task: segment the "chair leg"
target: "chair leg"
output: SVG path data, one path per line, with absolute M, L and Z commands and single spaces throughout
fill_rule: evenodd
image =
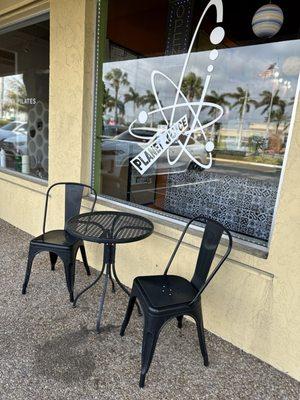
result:
M 126 328 L 128 324 L 131 317 L 134 306 L 136 299 L 136 297 L 135 296 L 131 296 L 129 300 L 129 301 L 126 313 L 121 327 L 120 334 L 122 336 L 124 336 Z
M 75 273 L 75 262 L 69 262 L 71 261 L 67 259 L 62 261 L 64 261 L 64 268 L 65 272 L 66 282 L 70 297 L 70 302 L 74 302 L 74 296 L 73 289 L 74 291 Z
M 87 259 L 86 253 L 84 245 L 81 245 L 80 248 L 81 253 L 84 265 L 84 266 L 86 270 L 87 275 L 90 276 L 91 274 Z
M 140 379 L 139 383 L 139 387 L 143 388 L 145 383 L 145 378 L 150 366 L 154 353 L 160 331 L 166 320 L 165 318 L 160 318 L 156 317 L 154 318 L 145 316 L 145 323 L 143 336 L 142 353 L 142 361 Z
M 22 289 L 22 294 L 25 295 L 26 293 L 27 287 L 30 277 L 33 260 L 36 254 L 36 252 L 31 249 L 33 248 L 30 248 L 29 251 L 27 263 L 26 274 L 25 272 L 25 277 Z
M 202 314 L 201 305 L 200 304 L 200 308 L 195 314 L 195 318 L 197 329 L 198 336 L 200 347 L 204 362 L 204 366 L 209 366 L 209 362 L 207 350 L 205 340 L 204 328 L 203 323 L 203 318 Z
M 50 255 L 51 269 L 53 271 L 55 270 L 55 266 L 58 256 L 57 254 L 50 251 L 49 254 Z
M 70 275 L 71 273 L 71 287 L 70 298 L 70 302 L 74 303 L 74 293 L 75 277 L 75 272 L 76 264 L 76 260 L 74 260 L 74 261 L 70 266 L 71 270 Z
M 181 329 L 183 325 L 183 316 L 178 316 L 177 319 L 177 325 L 179 329 Z

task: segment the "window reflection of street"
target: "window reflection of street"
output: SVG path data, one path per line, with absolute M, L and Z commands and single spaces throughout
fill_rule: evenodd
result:
M 48 130 L 49 86 L 49 15 L 43 15 L 36 24 L 33 20 L 27 20 L 22 28 L 13 26 L 1 35 L 1 46 L 4 46 L 10 50 L 0 50 L 0 106 L 0 146 L 1 158 L 0 167 L 9 169 L 43 179 L 48 179 Z
M 285 158 L 292 113 L 295 101 L 300 65 L 300 42 L 295 20 L 286 19 L 281 32 L 271 39 L 260 40 L 246 27 L 247 13 L 241 13 L 239 20 L 234 23 L 230 12 L 245 7 L 233 2 L 224 2 L 224 19 L 223 24 L 226 34 L 222 45 L 213 45 L 209 40 L 215 21 L 215 13 L 211 13 L 204 22 L 201 32 L 196 39 L 180 86 L 185 98 L 196 113 L 198 103 L 203 93 L 208 71 L 212 78 L 204 99 L 207 104 L 216 104 L 224 110 L 223 117 L 211 126 L 206 125 L 217 117 L 217 110 L 208 106 L 202 107 L 199 117 L 208 141 L 214 142 L 211 170 L 204 171 L 183 154 L 174 165 L 169 166 L 164 153 L 142 177 L 130 167 L 130 160 L 142 151 L 151 135 L 144 139 L 128 138 L 128 130 L 134 121 L 139 121 L 135 128 L 154 132 L 167 129 L 174 103 L 174 86 L 170 85 L 170 80 L 178 86 L 189 43 L 188 39 L 180 52 L 166 47 L 165 38 L 170 37 L 172 24 L 167 24 L 169 1 L 147 2 L 147 13 L 161 11 L 154 21 L 156 36 L 146 29 L 143 22 L 136 17 L 143 14 L 144 3 L 135 4 L 132 11 L 119 5 L 113 1 L 109 3 L 106 58 L 102 65 L 103 111 L 103 123 L 102 132 L 105 136 L 101 148 L 101 171 L 99 180 L 103 194 L 178 216 L 191 217 L 202 213 L 220 221 L 232 230 L 255 240 L 268 242 L 283 163 Z M 189 152 L 203 160 L 207 155 L 199 127 L 193 133 L 194 143 L 189 143 Z M 179 120 L 185 113 L 190 123 L 194 114 L 183 99 L 179 99 L 172 122 Z M 193 32 L 206 5 L 194 2 L 193 17 L 190 23 Z M 171 147 L 173 154 L 168 159 L 176 161 L 180 144 L 175 142 Z M 131 20 L 136 21 L 130 35 L 122 35 Z M 150 81 L 154 71 L 161 71 L 156 76 L 154 88 Z M 161 116 L 159 110 L 161 105 L 167 115 Z M 255 7 L 250 1 L 246 1 L 247 7 Z M 286 7 L 291 11 L 293 7 L 290 2 Z M 146 119 L 139 119 L 139 115 L 147 115 Z

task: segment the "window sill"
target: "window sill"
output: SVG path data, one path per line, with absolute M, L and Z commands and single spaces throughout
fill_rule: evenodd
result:
M 139 215 L 147 217 L 150 220 L 155 224 L 155 232 L 159 235 L 173 239 L 178 239 L 178 232 L 181 232 L 187 221 L 187 219 L 182 217 L 176 217 L 166 213 L 162 213 L 152 209 L 140 206 L 135 206 L 130 203 L 119 201 L 103 196 L 99 196 L 95 205 L 101 205 L 107 208 L 123 211 L 131 211 Z M 267 259 L 269 251 L 265 245 L 243 240 L 242 236 L 233 235 L 233 249 L 239 252 L 243 252 L 262 259 Z M 203 230 L 200 226 L 192 225 L 190 229 L 190 239 L 194 239 L 202 235 Z M 223 242 L 226 246 L 227 240 L 224 238 Z M 175 236 L 170 232 L 175 230 Z M 187 242 L 189 245 L 189 240 Z M 170 228 L 172 229 L 165 229 Z
M 48 187 L 48 181 L 47 181 L 43 179 L 28 175 L 15 171 L 5 168 L 0 167 L 0 180 L 6 181 L 21 186 L 26 187 L 26 188 L 30 186 L 26 186 L 26 182 L 40 185 L 44 187 Z

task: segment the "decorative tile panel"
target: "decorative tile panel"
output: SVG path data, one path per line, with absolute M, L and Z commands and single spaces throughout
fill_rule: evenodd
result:
M 223 173 L 209 171 L 189 170 L 184 173 L 169 175 L 165 203 L 165 211 L 186 217 L 193 217 L 201 214 L 215 219 L 222 223 L 229 229 L 233 231 L 267 241 L 269 237 L 277 193 L 278 183 L 278 179 L 273 177 L 255 178 L 247 176 L 236 176 Z

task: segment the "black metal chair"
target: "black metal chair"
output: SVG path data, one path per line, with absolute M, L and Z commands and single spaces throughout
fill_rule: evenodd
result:
M 190 220 L 183 231 L 165 270 L 164 275 L 146 276 L 141 276 L 134 279 L 133 285 L 125 317 L 121 328 L 120 335 L 123 336 L 130 319 L 136 299 L 138 300 L 142 308 L 144 316 L 144 328 L 142 350 L 142 359 L 139 386 L 144 387 L 145 378 L 150 366 L 160 331 L 164 324 L 169 320 L 176 317 L 178 322 L 178 327 L 181 328 L 184 315 L 189 315 L 196 321 L 197 328 L 200 347 L 205 366 L 209 366 L 208 356 L 205 341 L 201 303 L 201 294 L 215 275 L 230 253 L 232 246 L 232 237 L 229 231 L 221 224 L 211 219 L 202 216 L 198 216 Z M 206 222 L 206 224 L 198 257 L 195 270 L 191 282 L 182 277 L 173 275 L 167 275 L 169 268 L 186 233 L 189 227 L 194 221 Z M 208 276 L 210 268 L 223 233 L 226 233 L 228 237 L 228 246 L 226 252 L 210 275 Z
M 50 190 L 61 184 L 65 186 L 65 223 L 72 217 L 79 214 L 84 193 L 85 188 L 94 195 L 94 199 L 91 210 L 93 212 L 97 196 L 97 192 L 91 186 L 79 183 L 67 182 L 60 182 L 54 184 L 47 189 L 44 214 L 43 229 L 43 234 L 31 240 L 30 243 L 28 259 L 26 272 L 22 290 L 22 294 L 26 294 L 26 291 L 30 276 L 33 261 L 35 256 L 39 253 L 45 251 L 49 252 L 51 265 L 51 270 L 54 271 L 57 258 L 60 257 L 63 261 L 67 286 L 69 293 L 71 302 L 74 302 L 73 288 L 74 290 L 76 256 L 78 249 L 80 249 L 83 261 L 87 274 L 90 275 L 90 270 L 88 264 L 84 245 L 83 241 L 70 235 L 66 230 L 54 230 L 46 232 L 46 223 Z

